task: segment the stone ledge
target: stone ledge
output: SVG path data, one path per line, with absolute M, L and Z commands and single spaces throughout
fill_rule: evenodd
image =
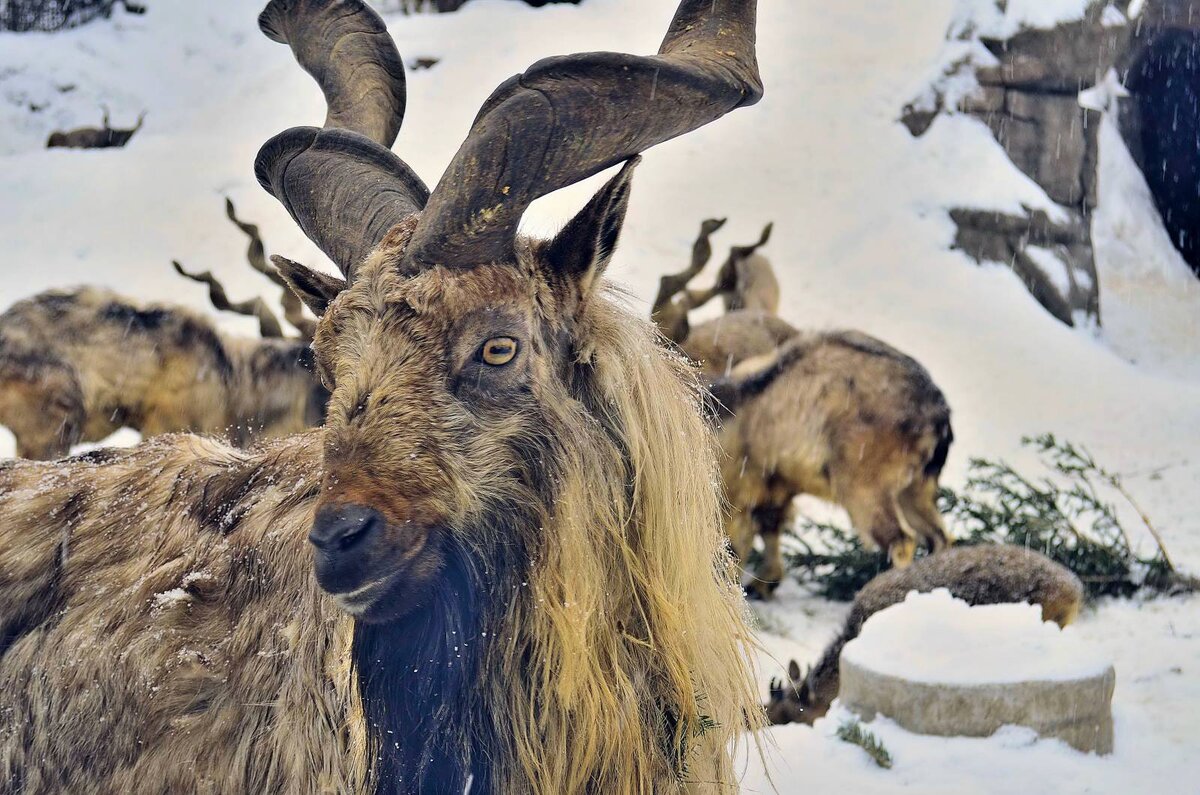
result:
M 1024 726 L 1035 730 L 1041 737 L 1061 739 L 1079 751 L 1109 754 L 1113 749 L 1113 727 L 1111 701 L 1115 685 L 1115 673 L 1111 665 L 1100 675 L 1075 680 L 1023 682 L 975 685 L 951 685 L 914 682 L 866 669 L 843 657 L 840 666 L 841 681 L 839 699 L 843 705 L 868 721 L 881 713 L 911 732 L 940 736 L 987 737 L 1006 725 Z

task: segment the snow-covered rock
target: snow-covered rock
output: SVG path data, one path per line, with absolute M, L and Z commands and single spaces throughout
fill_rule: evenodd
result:
M 1071 631 L 1042 620 L 1039 607 L 1026 604 L 971 606 L 940 588 L 928 594 L 911 593 L 905 601 L 877 613 L 866 622 L 860 635 L 842 650 L 840 702 L 869 721 L 880 713 L 913 732 L 943 736 L 990 736 L 1006 724 L 1031 728 L 1042 736 L 1062 739 L 1079 750 L 1110 753 L 1113 745 L 1112 698 L 1116 675 L 1111 663 Z

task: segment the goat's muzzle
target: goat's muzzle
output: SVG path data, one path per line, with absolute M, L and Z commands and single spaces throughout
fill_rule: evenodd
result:
M 405 591 L 412 557 L 416 549 L 396 549 L 394 532 L 389 532 L 388 520 L 377 509 L 352 503 L 338 503 L 322 506 L 317 513 L 308 539 L 314 548 L 314 571 L 320 587 L 333 596 L 340 607 L 351 615 L 368 620 L 379 620 L 384 613 L 404 612 L 400 605 L 407 601 L 401 592 Z

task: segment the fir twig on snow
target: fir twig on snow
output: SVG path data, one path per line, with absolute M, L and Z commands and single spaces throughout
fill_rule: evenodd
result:
M 960 543 L 1008 543 L 1034 549 L 1069 568 L 1084 582 L 1090 596 L 1129 596 L 1141 590 L 1168 594 L 1200 590 L 1200 580 L 1176 571 L 1158 529 L 1123 484 L 1120 476 L 1100 466 L 1085 448 L 1046 434 L 1021 441 L 1034 448 L 1056 477 L 1031 479 L 1000 460 L 972 459 L 966 486 L 961 492 L 943 489 L 938 503 Z M 829 524 L 804 522 L 788 556 L 793 575 L 828 598 L 847 600 L 886 566 L 882 555 L 865 550 L 854 533 Z M 1112 505 L 1103 498 L 1105 488 L 1121 496 L 1137 514 L 1157 544 L 1157 553 L 1147 556 L 1137 554 Z
M 841 740 L 858 746 L 863 749 L 872 760 L 881 768 L 890 769 L 894 763 L 890 753 L 878 738 L 871 732 L 863 727 L 861 721 L 855 719 L 844 722 L 839 726 L 836 735 Z

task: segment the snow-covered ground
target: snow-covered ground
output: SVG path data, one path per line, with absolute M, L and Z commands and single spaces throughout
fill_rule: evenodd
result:
M 768 92 L 761 104 L 651 151 L 638 172 L 628 221 L 612 275 L 646 302 L 662 271 L 684 266 L 700 218 L 730 216 L 715 245 L 751 242 L 767 220 L 777 224 L 767 252 L 780 272 L 784 317 L 799 326 L 861 328 L 912 354 L 930 369 L 953 407 L 956 438 L 944 481 L 960 484 L 971 456 L 1000 457 L 1026 468 L 1037 465 L 1018 439 L 1048 430 L 1085 445 L 1107 466 L 1118 471 L 1160 528 L 1175 560 L 1200 572 L 1200 334 L 1200 288 L 1171 268 L 1112 135 L 1104 137 L 1100 239 L 1114 244 L 1097 254 L 1105 330 L 1067 329 L 1041 309 L 1006 267 L 979 267 L 949 248 L 954 232 L 946 206 L 1047 206 L 1045 193 L 1011 166 L 982 124 L 962 116 L 942 117 L 918 140 L 895 121 L 902 104 L 918 93 L 938 65 L 944 34 L 960 5 L 954 0 L 762 0 L 759 55 Z M 321 123 L 322 96 L 284 47 L 267 41 L 254 27 L 260 0 L 207 0 L 189 3 L 154 2 L 145 17 L 122 16 L 62 34 L 0 35 L 0 306 L 52 286 L 97 282 L 140 298 L 208 308 L 203 287 L 182 281 L 168 266 L 172 257 L 220 275 L 234 296 L 278 293 L 244 264 L 244 237 L 223 217 L 222 196 L 232 196 L 243 216 L 260 224 L 269 249 L 315 264 L 323 258 L 254 179 L 250 164 L 261 142 L 288 125 Z M 835 739 L 837 711 L 812 727 L 786 726 L 768 732 L 766 769 L 755 754 L 746 761 L 746 792 L 795 792 L 1021 793 L 1195 791 L 1200 777 L 1200 617 L 1195 599 L 1104 603 L 1084 613 L 1077 631 L 1116 664 L 1116 753 L 1101 760 L 1013 731 L 985 740 L 946 740 L 915 736 L 881 720 L 871 726 L 893 753 L 894 769 L 876 769 L 860 750 Z M 475 0 L 455 15 L 388 18 L 403 55 L 441 57 L 434 69 L 410 73 L 408 120 L 395 149 L 431 184 L 448 161 L 493 86 L 544 55 L 595 49 L 653 52 L 673 11 L 675 0 L 595 0 L 534 10 L 508 0 Z M 793 657 L 814 661 L 847 608 L 815 599 L 788 584 L 773 605 L 755 607 L 762 626 L 761 687 Z M 42 150 L 49 130 L 98 123 L 102 102 L 121 124 L 148 110 L 145 127 L 123 151 Z M 601 177 L 537 202 L 525 223 L 530 231 L 551 231 L 580 206 Z M 222 314 L 222 327 L 250 335 L 254 322 Z

